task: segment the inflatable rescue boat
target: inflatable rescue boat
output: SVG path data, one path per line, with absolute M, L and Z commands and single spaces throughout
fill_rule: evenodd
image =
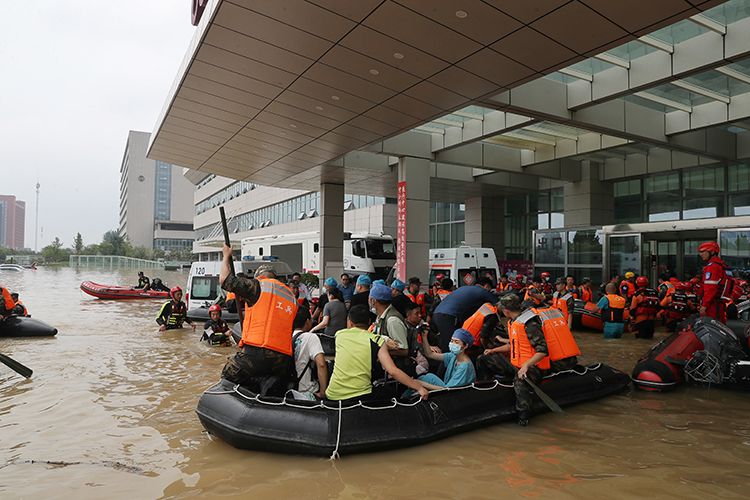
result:
M 651 391 L 663 391 L 671 389 L 683 382 L 713 385 L 746 390 L 750 389 L 750 346 L 748 339 L 747 322 L 744 329 L 741 324 L 731 328 L 709 317 L 693 317 L 685 321 L 676 332 L 653 346 L 644 357 L 640 359 L 633 369 L 632 378 L 634 385 L 641 389 Z
M 14 316 L 10 316 L 5 319 L 0 319 L 0 337 L 32 337 L 53 336 L 58 333 L 57 329 L 40 320 L 30 317 Z
M 169 291 L 164 291 L 144 290 L 129 286 L 108 285 L 100 284 L 90 281 L 85 281 L 80 284 L 80 289 L 84 292 L 100 299 L 169 299 Z
M 516 419 L 515 394 L 511 384 L 496 382 L 430 392 L 429 400 L 412 399 L 363 402 L 313 401 L 261 396 L 223 379 L 203 394 L 195 411 L 208 432 L 237 448 L 285 453 L 327 456 L 401 448 L 425 443 L 489 424 Z M 605 364 L 596 364 L 552 375 L 544 379 L 539 387 L 562 407 L 588 401 L 613 394 L 625 388 L 630 383 L 627 375 Z M 538 399 L 533 412 L 540 413 L 548 410 Z
M 572 327 L 576 330 L 587 329 L 602 332 L 603 330 L 603 324 L 601 316 L 595 303 L 591 302 L 586 302 L 578 299 L 574 301 Z

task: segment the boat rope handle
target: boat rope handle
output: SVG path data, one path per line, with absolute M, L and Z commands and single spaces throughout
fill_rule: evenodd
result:
M 332 410 L 348 410 L 360 407 L 369 410 L 386 410 L 395 408 L 399 406 L 404 407 L 413 407 L 421 403 L 421 399 L 408 403 L 404 403 L 399 401 L 391 397 L 391 404 L 387 406 L 379 406 L 375 407 L 366 405 L 360 401 L 354 404 L 344 407 L 340 405 L 331 407 L 322 401 L 314 405 L 302 405 L 293 403 L 288 400 L 286 394 L 281 401 L 275 402 L 261 399 L 260 395 L 249 396 L 239 390 L 240 384 L 235 384 L 231 390 L 213 391 L 207 390 L 203 394 L 212 395 L 217 395 L 236 394 L 244 399 L 271 406 L 286 406 L 299 409 L 310 410 L 318 408 Z M 444 392 L 469 389 L 473 389 L 479 391 L 487 391 L 492 390 L 498 387 L 512 388 L 513 384 L 503 384 L 496 380 L 490 387 L 478 387 L 474 384 L 469 386 L 453 387 L 447 387 L 436 390 L 430 391 L 431 393 L 438 392 Z
M 342 403 L 339 399 L 338 404 L 338 421 L 336 443 L 335 448 L 330 456 L 329 460 L 333 461 L 339 459 L 340 457 L 338 450 L 339 448 L 341 432 L 341 423 L 343 414 L 342 409 Z

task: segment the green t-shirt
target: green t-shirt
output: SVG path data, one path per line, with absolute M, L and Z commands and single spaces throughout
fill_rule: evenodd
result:
M 372 389 L 371 375 L 373 363 L 377 361 L 377 351 L 385 341 L 383 337 L 358 328 L 349 328 L 338 331 L 335 338 L 336 354 L 333 373 L 326 392 L 326 397 L 331 400 L 343 400 L 371 393 Z

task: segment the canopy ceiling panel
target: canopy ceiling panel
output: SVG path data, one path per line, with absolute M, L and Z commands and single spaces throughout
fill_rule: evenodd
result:
M 148 156 L 198 170 L 269 185 L 316 189 L 320 182 L 332 179 L 347 180 L 346 167 L 326 168 L 325 163 L 353 150 L 413 128 L 459 108 L 541 76 L 597 52 L 640 36 L 642 32 L 695 14 L 718 3 L 682 0 L 571 0 L 467 0 L 445 1 L 401 0 L 212 0 L 204 13 L 152 136 Z M 374 182 L 392 182 L 393 175 L 369 174 Z M 354 175 L 351 182 L 369 181 Z

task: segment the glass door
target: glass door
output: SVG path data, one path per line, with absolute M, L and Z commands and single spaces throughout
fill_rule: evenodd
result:
M 627 235 L 612 235 L 608 237 L 608 264 L 609 274 L 608 278 L 615 274 L 623 276 L 625 272 L 631 271 L 637 274 L 641 273 L 641 234 L 629 234 Z

